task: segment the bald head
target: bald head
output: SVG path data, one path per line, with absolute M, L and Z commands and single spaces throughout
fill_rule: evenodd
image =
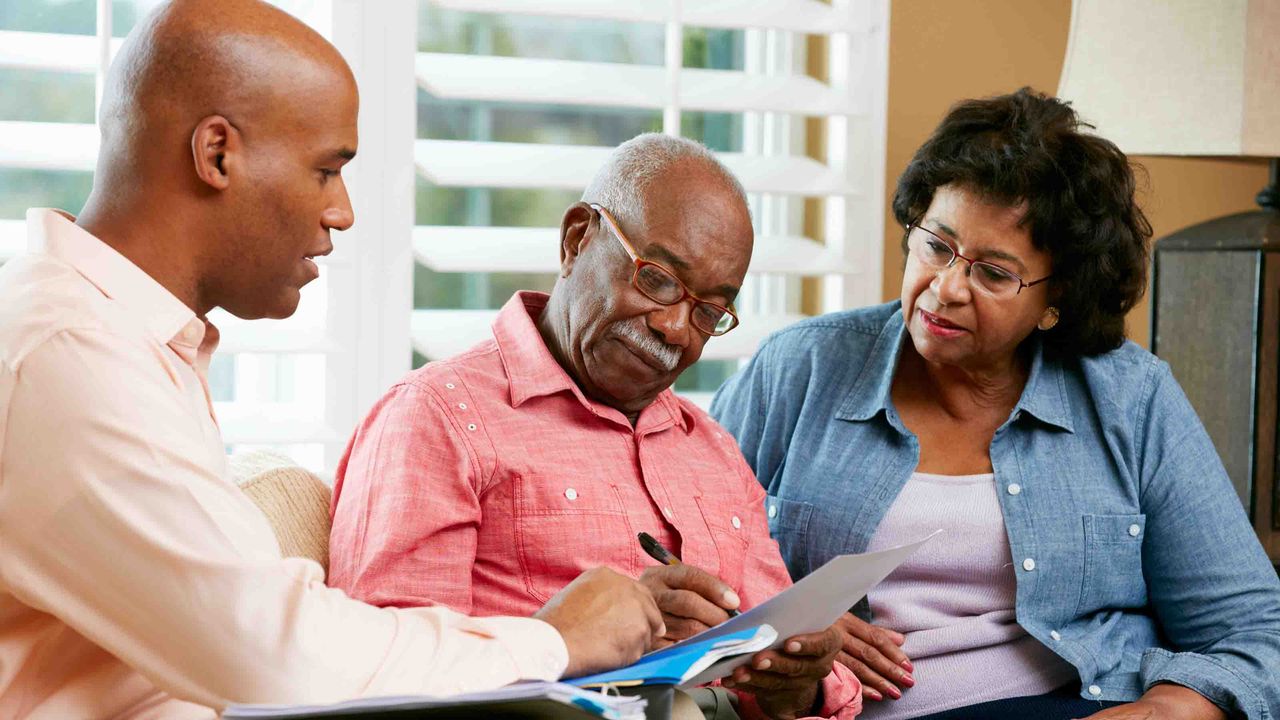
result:
M 620 220 L 640 223 L 644 221 L 646 206 L 651 202 L 645 193 L 660 178 L 666 184 L 673 174 L 693 172 L 701 173 L 703 182 L 714 184 L 746 208 L 747 200 L 743 186 L 707 147 L 690 139 L 658 133 L 646 133 L 637 136 L 617 147 L 597 172 L 583 194 L 582 201 L 598 203 L 611 209 Z
M 296 310 L 300 288 L 319 275 L 313 258 L 331 251 L 330 231 L 347 229 L 354 220 L 341 169 L 356 153 L 358 97 L 353 75 L 338 51 L 301 21 L 260 0 L 173 0 L 156 9 L 130 34 L 108 75 L 100 118 L 102 144 L 92 192 L 79 223 L 119 250 L 200 313 L 219 306 L 241 317 L 284 317 Z
M 259 0 L 172 0 L 146 17 L 128 38 L 108 74 L 100 119 L 103 141 L 98 173 L 108 177 L 125 168 L 133 178 L 154 168 L 152 154 L 172 149 L 170 138 L 186 139 L 200 119 L 220 114 L 246 133 L 272 121 L 288 123 L 288 110 L 305 110 L 306 96 L 314 96 L 317 86 L 348 85 L 354 93 L 354 78 L 338 51 L 316 32 L 286 12 Z

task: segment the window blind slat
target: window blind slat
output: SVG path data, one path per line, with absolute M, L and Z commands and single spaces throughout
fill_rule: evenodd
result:
M 412 325 L 413 346 L 417 352 L 432 360 L 450 357 L 466 350 L 478 343 L 492 337 L 491 325 L 497 314 L 497 310 L 417 310 L 413 312 Z M 709 339 L 701 357 L 706 360 L 736 359 L 752 355 L 760 343 L 771 333 L 804 318 L 804 315 L 792 314 L 775 315 L 746 317 L 740 326 L 727 335 Z
M 711 403 L 715 395 L 715 392 L 705 391 L 697 391 L 693 392 L 681 391 L 677 393 L 682 397 L 692 402 L 705 411 L 709 411 Z
M 0 68 L 17 68 L 93 74 L 98 70 L 98 42 L 96 37 L 91 35 L 81 35 L 0 30 Z M 118 50 L 123 40 L 117 39 L 113 42 L 113 52 Z
M 216 409 L 224 445 L 233 445 L 245 443 L 271 445 L 340 442 L 347 440 L 342 434 L 311 417 L 293 414 L 263 416 L 261 407 L 238 411 L 227 405 L 222 405 Z
M 414 231 L 414 254 L 419 263 L 437 272 L 501 272 L 554 273 L 559 271 L 558 245 L 559 228 L 524 228 L 445 226 L 417 226 Z M 809 238 L 800 236 L 761 236 L 756 238 L 749 271 L 753 272 L 801 275 L 856 274 L 856 268 L 827 247 Z
M 582 190 L 609 155 L 611 148 L 588 146 L 436 140 L 416 140 L 415 158 L 419 173 L 427 180 L 438 185 L 457 187 L 536 188 Z M 841 174 L 812 159 L 795 156 L 774 156 L 719 153 L 720 159 L 739 179 L 748 192 L 811 196 L 859 194 Z
M 327 354 L 335 352 L 339 349 L 323 330 L 290 327 L 288 322 L 261 321 L 226 323 L 216 318 L 211 320 L 220 330 L 219 354 L 252 353 L 304 353 Z
M 681 20 L 688 25 L 730 29 L 771 28 L 817 34 L 824 34 L 856 30 L 851 19 L 832 6 L 816 0 L 687 0 L 683 3 Z M 436 6 L 460 11 L 523 14 L 641 22 L 665 22 L 673 10 L 669 0 L 430 0 Z
M 670 102 L 668 75 L 664 67 L 493 56 L 434 53 L 418 53 L 415 69 L 419 86 L 441 99 L 663 109 Z M 850 115 L 860 112 L 851 98 L 812 78 L 800 75 L 765 75 L 723 70 L 683 69 L 680 74 L 678 105 L 687 110 L 721 112 L 769 111 L 811 115 Z
M 559 228 L 524 228 L 445 226 L 419 226 L 414 229 L 413 243 L 415 259 L 426 268 L 439 272 L 557 272 L 559 263 L 558 254 Z
M 18 168 L 61 170 L 92 171 L 95 166 L 99 143 L 99 133 L 97 127 L 91 124 L 30 122 L 18 121 L 0 121 L 0 166 Z

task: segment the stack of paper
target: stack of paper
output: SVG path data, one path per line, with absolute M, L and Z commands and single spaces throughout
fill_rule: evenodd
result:
M 526 718 L 532 720 L 557 720 L 564 718 L 619 720 L 644 720 L 646 702 L 638 697 L 606 695 L 563 683 L 525 682 L 490 691 L 439 698 L 421 697 L 386 697 L 362 699 L 321 706 L 255 705 L 233 705 L 222 714 L 223 720 L 308 720 L 314 718 L 470 718 Z
M 660 651 L 645 655 L 636 664 L 613 671 L 568 681 L 578 685 L 674 684 L 682 688 L 695 687 L 729 675 L 736 668 L 747 663 L 757 651 L 778 647 L 789 637 L 825 630 L 915 551 L 938 534 L 940 530 L 920 540 L 897 547 L 870 553 L 837 556 L 792 586 L 745 613 Z
M 825 630 L 920 547 L 943 531 L 938 530 L 920 540 L 880 551 L 853 555 L 837 556 L 787 589 L 763 603 L 717 626 L 685 640 L 667 650 L 676 650 L 687 643 L 734 635 L 743 629 L 769 624 L 778 632 L 772 647 L 777 647 L 791 637 Z M 724 677 L 750 660 L 751 655 L 735 655 L 720 660 L 684 683 L 680 687 L 693 687 Z

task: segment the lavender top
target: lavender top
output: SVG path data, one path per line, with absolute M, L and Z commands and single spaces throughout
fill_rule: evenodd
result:
M 1016 579 L 993 474 L 947 476 L 913 473 L 871 538 L 868 551 L 881 550 L 915 540 L 937 527 L 945 532 L 914 555 L 871 592 L 869 599 L 877 624 L 905 634 L 904 651 L 913 662 L 916 686 L 904 690 L 902 699 L 864 703 L 863 717 L 876 720 L 910 718 L 991 700 L 1046 693 L 1078 678 L 1074 668 L 1030 635 L 1015 620 Z

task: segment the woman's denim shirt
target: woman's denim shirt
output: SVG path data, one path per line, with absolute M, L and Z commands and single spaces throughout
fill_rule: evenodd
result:
M 1130 341 L 1118 349 L 1096 357 L 1055 360 L 1035 348 L 1028 384 L 1009 418 L 997 430 L 989 448 L 1017 580 L 1016 611 L 1021 627 L 1078 669 L 1085 698 L 1129 701 L 1160 681 L 1192 688 L 1224 709 L 1251 719 L 1280 718 L 1280 581 L 1255 536 L 1214 447 L 1166 364 Z M 808 319 L 771 336 L 747 367 L 720 388 L 711 412 L 735 437 L 768 494 L 765 513 L 794 579 L 801 578 L 839 554 L 862 552 L 919 461 L 919 443 L 895 411 L 889 392 L 906 333 L 899 302 Z

